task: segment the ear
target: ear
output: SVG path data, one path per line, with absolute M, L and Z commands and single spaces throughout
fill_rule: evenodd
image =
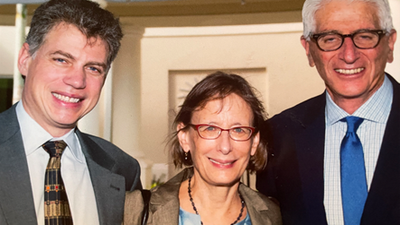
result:
M 29 44 L 25 43 L 24 43 L 19 52 L 18 59 L 18 68 L 20 72 L 23 76 L 26 76 L 29 69 L 30 62 L 32 57 L 31 56 L 29 53 Z
M 389 49 L 389 53 L 387 61 L 388 63 L 392 63 L 394 59 L 394 52 L 393 54 L 394 49 L 394 45 L 396 41 L 397 37 L 397 33 L 395 29 L 392 29 L 390 34 L 389 36 L 388 45 Z
M 189 138 L 189 130 L 184 130 L 185 126 L 183 123 L 179 123 L 177 126 L 177 134 L 179 141 L 180 144 L 183 150 L 183 151 L 188 152 L 190 151 Z
M 260 132 L 256 132 L 258 133 L 253 137 L 251 149 L 251 153 L 250 153 L 252 157 L 256 152 L 260 141 Z
M 307 57 L 309 62 L 309 64 L 311 67 L 315 66 L 315 63 L 310 52 L 310 44 L 308 40 L 307 42 L 307 40 L 302 34 L 301 39 L 301 43 L 304 48 L 306 52 Z

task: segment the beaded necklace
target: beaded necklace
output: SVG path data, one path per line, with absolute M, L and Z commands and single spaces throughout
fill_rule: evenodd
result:
M 192 205 L 193 209 L 198 216 L 199 214 L 196 207 L 191 194 L 191 178 L 193 177 L 190 177 L 188 181 L 188 192 L 190 201 Z M 239 215 L 236 220 L 232 223 L 230 224 L 232 225 L 236 224 L 240 219 L 242 216 L 245 205 L 245 203 L 240 193 L 239 192 L 239 196 L 241 200 L 241 209 Z M 201 220 L 201 225 L 203 225 L 203 223 Z

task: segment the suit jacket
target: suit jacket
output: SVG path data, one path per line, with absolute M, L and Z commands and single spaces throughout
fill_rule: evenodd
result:
M 82 133 L 76 128 L 76 133 L 82 147 L 86 160 L 94 190 L 97 205 L 100 224 L 110 225 L 111 224 L 122 224 L 125 190 L 133 190 L 141 187 L 140 176 L 140 168 L 137 161 L 109 142 L 97 137 Z M 0 114 L 0 224 L 5 225 L 33 225 L 37 223 L 27 162 L 20 129 L 14 106 Z
M 264 194 L 275 197 L 280 203 L 281 210 L 284 224 L 305 224 L 310 225 L 315 224 L 320 225 L 327 224 L 323 201 L 324 197 L 324 154 L 325 132 L 325 110 L 326 98 L 325 93 L 302 103 L 275 116 L 267 122 L 267 134 L 269 141 L 269 160 L 267 169 L 257 175 L 257 189 Z M 361 225 L 372 224 L 400 224 L 400 85 L 391 76 L 387 75 L 393 85 L 393 101 L 376 167 L 364 209 Z
M 180 208 L 178 195 L 181 183 L 192 175 L 193 170 L 190 168 L 184 170 L 170 180 L 166 183 L 151 190 L 151 197 L 149 205 L 149 217 L 147 223 L 149 225 L 175 225 L 179 224 L 179 208 Z M 247 211 L 249 213 L 252 225 L 277 225 L 281 224 L 281 220 L 279 208 L 275 203 L 263 195 L 251 189 L 243 184 L 240 184 L 239 191 L 246 203 Z M 140 224 L 141 215 L 143 210 L 143 201 L 140 190 L 126 193 L 124 220 L 124 225 L 135 225 Z

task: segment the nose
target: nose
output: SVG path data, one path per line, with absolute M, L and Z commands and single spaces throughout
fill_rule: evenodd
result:
M 347 63 L 347 64 L 351 64 L 355 62 L 358 58 L 358 49 L 355 45 L 350 37 L 345 37 L 343 41 L 343 44 L 341 48 L 340 49 L 341 53 L 340 54 L 341 59 Z
M 229 154 L 232 150 L 231 142 L 232 140 L 229 135 L 229 132 L 227 131 L 222 131 L 222 132 L 219 138 L 218 139 L 218 148 L 221 153 L 225 155 Z
M 84 70 L 82 69 L 76 69 L 69 71 L 67 75 L 63 79 L 65 83 L 75 88 L 76 89 L 84 89 L 86 86 L 86 74 Z

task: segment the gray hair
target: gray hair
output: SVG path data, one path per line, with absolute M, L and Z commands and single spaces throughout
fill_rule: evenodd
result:
M 109 68 L 112 62 L 115 58 L 120 48 L 120 41 L 123 36 L 119 21 L 112 13 L 101 8 L 98 3 L 86 0 L 50 0 L 50 1 L 42 4 L 36 9 L 32 19 L 30 30 L 26 40 L 29 45 L 29 51 L 30 55 L 35 56 L 36 51 L 43 45 L 46 36 L 53 28 L 61 23 L 71 24 L 75 26 L 88 38 L 99 38 L 107 43 L 107 67 Z
M 302 14 L 303 22 L 303 36 L 309 40 L 311 34 L 315 32 L 316 28 L 315 13 L 328 2 L 333 0 L 306 0 L 303 6 Z M 373 4 L 377 7 L 378 15 L 380 22 L 381 29 L 382 29 L 389 33 L 393 28 L 393 24 L 392 20 L 390 7 L 388 1 L 389 0 L 346 0 L 349 2 L 357 1 L 369 3 Z

